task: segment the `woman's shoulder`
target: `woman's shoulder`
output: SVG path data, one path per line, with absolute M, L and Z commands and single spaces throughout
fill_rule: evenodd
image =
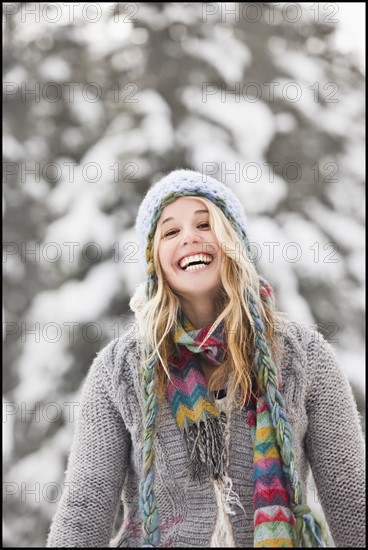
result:
M 135 334 L 124 334 L 113 339 L 98 351 L 93 363 L 100 366 L 102 371 L 101 376 L 107 376 L 113 383 L 116 388 L 123 380 L 129 380 L 137 369 L 141 353 L 140 348 L 140 340 Z
M 307 383 L 323 376 L 328 376 L 330 372 L 340 371 L 335 351 L 332 346 L 326 339 L 315 324 L 309 324 L 290 318 L 285 318 L 280 320 L 275 328 L 275 333 L 282 350 L 283 364 L 283 370 L 285 375 L 290 374 L 299 375 L 300 380 Z
M 297 354 L 305 355 L 313 346 L 320 347 L 325 347 L 332 349 L 331 345 L 329 343 L 318 329 L 318 324 L 308 324 L 304 322 L 287 317 L 278 319 L 275 325 L 275 331 L 276 337 L 281 345 L 288 345 L 292 347 L 293 351 Z
M 309 344 L 313 340 L 323 341 L 324 339 L 323 335 L 319 332 L 317 323 L 309 324 L 292 318 L 283 316 L 278 318 L 275 324 L 275 331 L 278 336 L 291 342 L 297 343 L 303 347 Z
M 135 349 L 137 342 L 136 338 L 132 338 L 126 335 L 122 335 L 113 339 L 107 343 L 98 351 L 95 358 L 101 360 L 107 368 L 111 369 L 116 362 L 116 358 L 121 358 L 130 353 Z

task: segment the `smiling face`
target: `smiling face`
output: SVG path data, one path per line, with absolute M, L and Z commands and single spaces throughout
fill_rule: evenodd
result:
M 220 271 L 221 265 L 221 249 L 217 239 L 209 224 L 209 215 L 206 205 L 200 200 L 181 197 L 164 207 L 157 225 L 159 235 L 158 256 L 164 277 L 173 291 L 189 299 L 191 298 L 216 299 L 221 281 Z M 196 267 L 188 267 L 184 269 L 178 264 L 183 258 L 200 255 L 196 259 L 192 257 L 190 263 L 201 259 L 210 263 L 206 265 L 200 264 Z

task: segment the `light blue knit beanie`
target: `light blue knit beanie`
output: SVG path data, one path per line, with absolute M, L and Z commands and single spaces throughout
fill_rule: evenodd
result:
M 165 206 L 180 197 L 188 195 L 200 195 L 214 202 L 224 213 L 248 249 L 248 253 L 251 257 L 247 219 L 242 205 L 230 188 L 214 178 L 193 170 L 185 169 L 178 169 L 172 171 L 150 187 L 139 207 L 135 227 L 138 237 L 139 253 L 144 265 L 148 265 L 154 235 L 158 221 Z

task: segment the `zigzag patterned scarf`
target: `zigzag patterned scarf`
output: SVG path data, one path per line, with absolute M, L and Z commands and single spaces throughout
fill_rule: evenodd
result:
M 196 355 L 202 352 L 206 362 L 217 367 L 223 363 L 226 351 L 226 345 L 221 334 L 222 327 L 218 327 L 208 339 L 202 349 L 197 349 L 207 335 L 210 326 L 206 327 L 201 330 L 195 330 L 181 310 L 173 337 L 177 352 L 170 357 L 170 366 L 171 382 L 168 386 L 167 393 L 178 428 L 184 433 L 189 459 L 188 465 L 192 479 L 202 483 L 204 471 L 207 471 L 215 479 L 222 479 L 225 474 L 226 453 L 223 434 L 223 418 L 219 413 L 214 397 L 208 390 L 202 367 Z
M 214 479 L 222 479 L 225 474 L 226 452 L 223 434 L 225 420 L 219 412 L 213 396 L 208 390 L 202 367 L 198 359 L 198 354 L 202 354 L 208 364 L 216 366 L 221 365 L 226 358 L 227 346 L 223 333 L 224 325 L 223 320 L 202 347 L 200 348 L 211 326 L 196 330 L 180 309 L 173 338 L 175 345 L 175 351 L 170 357 L 170 367 L 171 381 L 168 386 L 167 393 L 178 428 L 183 434 L 189 458 L 188 465 L 191 478 L 201 482 L 206 471 Z M 252 398 L 246 407 L 246 413 L 254 448 L 253 467 L 254 497 L 254 547 L 274 547 L 315 546 L 317 540 L 318 546 L 325 547 L 325 531 L 321 533 L 320 526 L 313 521 L 318 517 L 306 506 L 298 506 L 300 519 L 296 521 L 291 502 L 291 488 L 284 472 L 273 425 L 268 399 L 260 394 L 257 377 L 253 376 Z M 315 538 L 311 537 L 305 526 L 306 522 L 311 527 Z

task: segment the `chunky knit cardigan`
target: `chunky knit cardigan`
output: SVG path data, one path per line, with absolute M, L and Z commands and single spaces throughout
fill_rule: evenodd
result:
M 139 481 L 142 468 L 142 423 L 143 405 L 139 384 L 139 366 L 142 353 L 140 337 L 121 337 L 113 340 L 98 353 L 91 366 L 82 387 L 80 413 L 75 429 L 61 496 L 48 535 L 46 547 L 139 547 L 141 539 L 141 521 L 138 504 Z M 312 493 L 319 498 L 334 544 L 338 547 L 365 547 L 365 480 L 364 439 L 359 415 L 349 382 L 339 367 L 333 348 L 317 331 L 302 323 L 290 322 L 276 331 L 283 349 L 282 374 L 283 393 L 289 419 L 295 435 L 295 452 L 297 468 L 306 495 L 312 469 L 316 490 Z M 201 487 L 189 480 L 187 473 L 185 448 L 168 403 L 165 399 L 156 440 L 156 466 L 155 491 L 161 522 L 161 547 L 209 547 L 215 528 L 218 510 L 214 486 L 209 478 Z M 244 409 L 233 408 L 231 412 L 229 448 L 229 476 L 244 508 L 236 507 L 235 514 L 230 516 L 236 547 L 253 547 L 253 495 L 251 438 Z M 114 526 L 120 500 L 123 504 L 124 519 L 122 525 Z M 308 503 L 313 510 L 313 501 Z

